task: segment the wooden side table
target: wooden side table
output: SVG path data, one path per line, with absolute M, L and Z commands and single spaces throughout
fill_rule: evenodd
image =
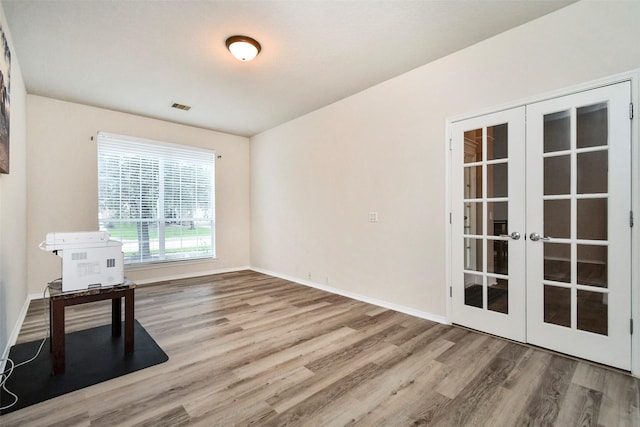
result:
M 54 375 L 65 372 L 65 307 L 108 299 L 112 299 L 112 336 L 117 337 L 121 336 L 121 299 L 125 297 L 125 335 L 124 356 L 134 352 L 134 299 L 135 283 L 125 278 L 124 283 L 110 287 L 98 287 L 76 291 L 66 292 L 61 291 L 61 281 L 55 281 L 49 286 L 50 292 L 49 304 L 50 312 L 50 350 L 52 354 L 52 371 Z

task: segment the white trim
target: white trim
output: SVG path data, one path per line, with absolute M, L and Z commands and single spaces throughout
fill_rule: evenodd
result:
M 37 300 L 39 299 L 43 299 L 43 294 L 41 293 L 29 293 L 27 297 L 29 301 Z
M 319 284 L 311 281 L 302 279 L 255 267 L 249 268 L 256 272 L 276 277 L 296 283 L 353 299 L 363 302 L 392 310 L 427 320 L 439 323 L 447 324 L 446 317 L 425 312 L 408 307 L 373 298 L 341 289 Z
M 640 117 L 638 111 L 640 104 L 640 69 L 631 75 L 631 99 L 634 106 L 634 117 L 631 121 L 631 164 L 632 183 L 631 194 L 631 204 L 634 215 L 634 220 L 635 224 L 631 231 L 631 262 L 632 266 L 631 275 L 631 314 L 634 321 L 634 332 L 631 339 L 631 372 L 633 376 L 640 377 L 640 267 L 640 263 L 636 261 L 640 255 L 640 153 L 639 145 L 640 141 Z
M 451 122 L 447 119 L 445 127 L 445 150 L 446 154 L 445 165 L 445 251 L 445 305 L 446 315 L 444 323 L 451 324 L 452 308 L 452 299 L 450 295 L 452 285 L 451 266 L 452 259 L 451 246 L 452 242 L 451 240 L 452 226 L 451 222 L 452 214 L 452 206 L 450 186 L 451 180 L 452 144 L 452 135 Z
M 1 361 L 0 362 L 0 372 L 4 372 L 6 364 L 6 360 L 9 355 L 10 349 L 16 342 L 26 316 L 31 299 L 32 299 L 30 294 L 26 299 L 19 314 L 18 318 L 10 335 L 7 344 L 0 357 Z
M 192 273 L 187 273 L 176 275 L 167 276 L 150 278 L 151 279 L 133 280 L 137 285 L 143 285 L 152 283 L 193 278 L 203 276 L 213 275 L 232 272 L 236 272 L 246 270 L 252 270 L 251 266 L 244 266 L 240 267 L 236 267 L 226 268 L 204 271 L 200 271 L 196 274 Z
M 525 98 L 498 105 L 453 116 L 446 119 L 446 123 L 451 123 L 481 116 L 531 104 L 581 92 L 626 81 L 632 81 L 639 77 L 640 69 L 628 71 L 599 79 L 562 88 Z
M 125 273 L 134 273 L 140 271 L 156 270 L 175 267 L 179 266 L 184 267 L 195 265 L 211 264 L 213 262 L 220 262 L 220 258 L 210 257 L 204 258 L 185 259 L 177 260 L 170 260 L 154 262 L 150 262 L 126 264 L 124 268 Z M 221 265 L 225 265 L 223 261 Z

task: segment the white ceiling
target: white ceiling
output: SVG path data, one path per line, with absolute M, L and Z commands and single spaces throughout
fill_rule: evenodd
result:
M 246 136 L 251 136 L 346 97 L 376 84 L 565 6 L 573 1 L 489 0 L 405 1 L 401 0 L 335 1 L 291 0 L 269 1 L 200 1 L 2 0 L 3 5 L 28 93 L 90 105 Z M 261 54 L 252 62 L 238 62 L 225 48 L 225 39 L 232 35 L 249 35 L 262 44 Z M 169 108 L 175 102 L 192 106 L 189 112 Z

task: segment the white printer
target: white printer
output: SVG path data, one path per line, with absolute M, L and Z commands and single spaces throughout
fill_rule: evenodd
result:
M 105 231 L 92 231 L 90 232 L 60 232 L 48 233 L 45 240 L 39 245 L 42 250 L 53 252 L 62 258 L 62 292 L 86 289 L 96 286 L 112 286 L 124 283 L 122 243 L 111 239 L 109 233 Z

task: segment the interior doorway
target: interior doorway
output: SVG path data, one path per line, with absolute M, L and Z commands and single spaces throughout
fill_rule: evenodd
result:
M 628 370 L 631 366 L 631 231 L 629 217 L 631 210 L 631 137 L 628 109 L 631 98 L 631 82 L 623 82 L 452 123 L 450 192 L 451 200 L 451 322 L 519 341 L 530 343 Z

